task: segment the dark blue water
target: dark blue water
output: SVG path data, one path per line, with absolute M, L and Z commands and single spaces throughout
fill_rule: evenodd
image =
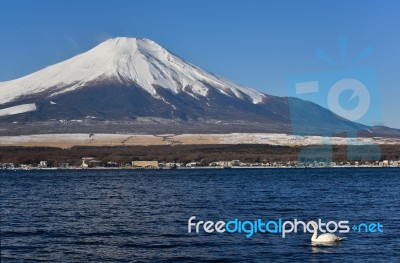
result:
M 146 171 L 142 170 L 64 171 L 12 171 L 0 173 L 1 193 L 1 262 L 41 261 L 58 262 L 154 262 L 165 261 L 178 262 L 219 261 L 232 262 L 344 262 L 369 262 L 398 261 L 400 257 L 400 169 L 277 169 L 231 170 L 174 170 Z M 360 233 L 353 231 L 339 235 L 347 237 L 345 241 L 333 246 L 312 246 L 310 240 L 311 235 L 302 233 L 290 234 L 284 239 L 278 234 L 267 234 L 257 233 L 248 240 L 243 233 L 197 234 L 187 232 L 187 221 L 193 214 L 199 220 L 228 220 L 236 218 L 243 220 L 267 219 L 302 220 L 347 220 L 351 223 L 383 223 L 384 233 Z

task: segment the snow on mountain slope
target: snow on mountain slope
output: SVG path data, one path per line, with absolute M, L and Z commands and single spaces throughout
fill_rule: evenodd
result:
M 157 92 L 154 85 L 170 90 L 175 94 L 185 92 L 194 97 L 201 96 L 206 97 L 210 86 L 215 88 L 227 96 L 234 96 L 241 99 L 248 100 L 255 104 L 261 103 L 265 97 L 265 95 L 252 89 L 241 86 L 207 72 L 179 58 L 151 40 L 119 37 L 105 41 L 92 49 L 84 53 L 21 78 L 0 83 L 0 104 L 11 102 L 16 99 L 42 93 L 49 93 L 53 96 L 78 89 L 93 81 L 114 80 L 122 83 L 133 82 L 158 99 L 163 99 Z
M 6 108 L 0 110 L 0 116 L 5 116 L 18 114 L 28 112 L 34 111 L 37 109 L 35 104 L 33 103 L 31 104 L 24 104 Z

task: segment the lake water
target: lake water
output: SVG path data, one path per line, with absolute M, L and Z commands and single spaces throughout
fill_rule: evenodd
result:
M 72 262 L 157 262 L 161 261 L 180 262 L 212 261 L 217 262 L 344 262 L 367 262 L 398 261 L 400 257 L 400 169 L 395 168 L 381 169 L 341 169 L 236 169 L 214 170 L 114 170 L 4 171 L 0 172 L 1 193 L 0 197 L 1 207 L 0 229 L 1 233 L 1 262 L 27 261 Z M 369 233 L 353 231 L 335 234 L 348 238 L 339 244 L 331 246 L 311 246 L 311 233 L 290 233 L 284 238 L 279 234 L 256 233 L 249 239 L 242 233 L 188 233 L 188 219 L 195 215 L 197 220 L 228 221 L 235 218 L 242 220 L 279 220 L 315 220 L 319 218 L 326 222 L 332 220 L 348 220 L 350 225 L 364 223 L 381 223 L 384 232 Z

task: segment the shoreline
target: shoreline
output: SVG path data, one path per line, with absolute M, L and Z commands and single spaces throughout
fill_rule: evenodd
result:
M 45 147 L 0 147 L 1 152 L 0 161 L 0 169 L 44 169 L 48 168 L 71 169 L 85 168 L 92 169 L 130 169 L 145 168 L 158 169 L 159 167 L 185 169 L 218 169 L 227 168 L 237 169 L 300 168 L 329 167 L 375 167 L 400 166 L 400 145 L 380 145 L 378 149 L 364 145 L 351 147 L 352 152 L 358 155 L 349 155 L 347 146 L 333 146 L 328 149 L 321 147 L 314 148 L 289 146 L 277 146 L 262 144 L 218 145 L 188 145 L 136 146 L 105 147 L 91 146 L 85 147 L 81 146 L 65 149 Z M 312 150 L 308 156 L 301 154 L 308 149 Z
M 346 168 L 355 169 L 363 169 L 367 168 L 382 169 L 393 169 L 400 168 L 400 166 L 319 166 L 311 167 L 313 166 L 299 167 L 290 167 L 286 166 L 276 167 L 254 166 L 250 167 L 190 167 L 168 168 L 146 168 L 124 167 L 106 167 L 84 168 L 62 168 L 58 167 L 50 168 L 39 168 L 35 167 L 26 169 L 27 168 L 2 169 L 0 171 L 57 171 L 61 170 L 63 171 L 67 170 L 76 171 L 84 171 L 107 170 L 137 170 L 141 171 L 162 170 L 228 170 L 232 169 L 237 170 L 243 169 L 244 170 L 255 169 L 259 170 L 260 169 L 348 169 Z

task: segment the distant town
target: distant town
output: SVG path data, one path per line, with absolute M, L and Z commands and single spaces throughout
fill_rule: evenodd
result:
M 318 168 L 341 167 L 400 167 L 400 160 L 367 161 L 330 162 L 317 162 L 319 161 L 304 163 L 296 161 L 282 162 L 278 162 L 268 163 L 270 162 L 255 163 L 241 162 L 240 160 L 224 161 L 220 161 L 207 163 L 201 162 L 190 162 L 186 163 L 174 162 L 161 162 L 152 160 L 146 161 L 133 161 L 130 163 L 118 163 L 113 161 L 105 162 L 98 160 L 93 157 L 82 157 L 80 165 L 71 165 L 68 163 L 63 163 L 59 166 L 51 166 L 46 160 L 40 161 L 39 165 L 26 164 L 0 163 L 0 169 L 5 170 L 34 170 L 41 169 L 45 170 L 56 169 L 190 169 L 194 168 L 203 169 L 219 169 L 242 168 Z

